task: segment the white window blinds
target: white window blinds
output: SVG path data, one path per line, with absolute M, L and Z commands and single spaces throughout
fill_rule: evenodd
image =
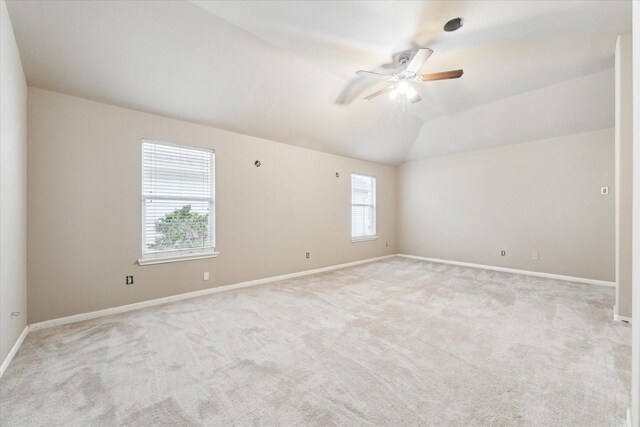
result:
M 374 237 L 376 233 L 376 177 L 357 174 L 351 174 L 352 203 L 352 238 Z
M 142 213 L 143 221 L 142 246 L 143 258 L 167 258 L 211 253 L 215 252 L 215 197 L 214 193 L 215 155 L 213 150 L 189 147 L 162 142 L 142 140 Z

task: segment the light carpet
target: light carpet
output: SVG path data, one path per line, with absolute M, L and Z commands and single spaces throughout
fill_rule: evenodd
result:
M 0 381 L 0 424 L 8 426 L 105 426 L 116 425 L 139 426 L 327 425 L 450 426 L 623 426 L 630 387 L 630 327 L 612 321 L 613 288 L 396 258 L 350 268 L 232 291 L 31 333 Z

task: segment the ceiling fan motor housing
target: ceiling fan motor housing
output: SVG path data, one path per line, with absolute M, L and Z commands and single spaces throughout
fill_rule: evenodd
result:
M 403 52 L 399 55 L 397 60 L 404 68 L 392 75 L 387 75 L 372 71 L 363 70 L 359 70 L 355 73 L 363 77 L 383 80 L 387 82 L 387 86 L 365 97 L 364 100 L 369 100 L 385 93 L 391 92 L 391 97 L 395 98 L 397 94 L 403 95 L 407 100 L 413 103 L 419 102 L 422 99 L 413 87 L 418 82 L 460 78 L 463 74 L 463 70 L 455 70 L 436 73 L 424 74 L 418 74 L 421 68 L 433 53 L 432 49 L 424 47 L 414 51 L 407 51 Z

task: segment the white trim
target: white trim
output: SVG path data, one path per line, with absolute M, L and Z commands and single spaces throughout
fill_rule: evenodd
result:
M 637 191 L 640 187 L 640 119 L 638 115 L 640 108 L 640 59 L 640 2 L 632 1 L 632 35 L 633 63 L 632 67 L 633 93 L 633 175 L 632 240 L 632 315 L 635 327 L 632 327 L 632 363 L 630 413 L 629 420 L 630 426 L 640 427 L 640 292 L 637 292 L 640 288 L 640 191 Z
M 215 149 L 207 147 L 196 146 L 180 143 L 176 143 L 152 138 L 140 137 L 141 142 L 145 142 L 149 143 L 162 145 L 169 146 L 177 148 L 184 148 L 196 150 L 204 152 L 211 152 L 215 153 Z
M 138 262 L 139 265 L 148 265 L 216 257 L 219 253 L 215 251 L 216 240 L 215 197 L 216 180 L 215 175 L 216 154 L 215 150 L 211 148 L 197 147 L 157 140 L 142 138 L 140 146 L 140 156 L 141 176 L 140 187 L 142 199 L 140 208 L 141 218 L 141 228 L 142 232 L 141 251 L 142 255 Z M 145 144 L 152 144 L 169 146 L 182 149 L 200 151 L 211 155 L 211 165 L 209 172 L 211 183 L 211 191 L 209 197 L 166 196 L 151 195 L 145 193 L 144 176 Z M 210 206 L 210 210 L 208 218 L 209 222 L 209 231 L 211 235 L 211 240 L 206 248 L 197 248 L 158 252 L 149 251 L 145 253 L 146 241 L 146 201 L 154 199 L 163 200 L 180 200 L 184 201 L 195 200 L 208 201 Z M 162 258 L 162 261 L 156 261 L 157 258 Z
M 614 321 L 628 323 L 626 324 L 631 324 L 632 322 L 632 318 L 628 316 L 620 315 L 619 315 L 617 310 L 617 306 L 614 306 L 613 311 L 613 317 Z
M 379 239 L 377 235 L 373 235 L 371 236 L 364 236 L 352 237 L 351 241 L 354 243 L 359 242 L 370 241 Z
M 633 427 L 632 419 L 631 410 L 630 408 L 627 408 L 626 417 L 626 426 L 629 427 Z
M 350 187 L 351 209 L 351 233 L 353 233 L 353 210 L 354 206 L 365 207 L 369 207 L 373 208 L 373 223 L 372 236 L 377 236 L 377 180 L 376 176 L 353 172 L 351 174 Z M 353 189 L 354 187 L 353 182 L 354 176 L 359 176 L 365 178 L 370 178 L 372 181 L 372 204 L 354 204 L 353 199 Z M 352 234 L 352 242 L 366 241 L 375 239 L 359 239 L 358 235 L 355 238 Z M 371 236 L 360 236 L 363 237 L 372 237 Z
M 185 261 L 202 259 L 209 258 L 214 258 L 218 256 L 220 252 L 208 252 L 210 253 L 182 255 L 166 257 L 146 258 L 142 258 L 137 261 L 140 266 L 158 264 Z
M 548 273 L 514 269 L 509 268 L 477 264 L 455 261 L 445 260 L 418 256 L 403 254 L 398 254 L 399 257 L 407 258 L 439 263 L 455 265 L 475 268 L 491 270 L 503 272 L 533 276 L 558 280 L 583 283 L 611 287 L 615 287 L 615 283 L 613 282 L 591 279 L 554 274 Z
M 38 330 L 77 322 L 136 310 L 197 297 L 237 289 L 269 283 L 294 278 L 340 269 L 394 257 L 397 255 L 389 255 L 346 263 L 309 270 L 264 278 L 222 286 L 155 299 L 111 308 L 54 319 L 36 323 L 29 325 L 29 330 Z
M 13 359 L 15 355 L 24 341 L 30 330 L 29 325 L 25 326 L 25 327 L 0 366 L 0 378 L 6 370 Z

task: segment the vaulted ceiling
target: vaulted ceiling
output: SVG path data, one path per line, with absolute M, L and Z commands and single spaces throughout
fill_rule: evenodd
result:
M 144 1 L 112 2 L 90 1 L 8 1 L 8 6 L 29 85 L 158 114 L 174 117 L 290 144 L 383 163 L 399 164 L 406 160 L 532 140 L 613 126 L 613 67 L 616 35 L 631 31 L 631 1 L 345 1 L 339 2 L 313 1 Z M 394 70 L 393 55 L 408 48 L 429 47 L 435 52 L 421 71 L 430 72 L 463 68 L 466 74 L 458 80 L 421 83 L 422 102 L 402 108 L 385 95 L 366 102 L 360 97 L 380 87 L 380 82 L 357 79 L 354 71 L 367 68 L 390 74 Z M 459 15 L 465 18 L 465 26 L 454 34 L 441 31 L 444 22 Z

